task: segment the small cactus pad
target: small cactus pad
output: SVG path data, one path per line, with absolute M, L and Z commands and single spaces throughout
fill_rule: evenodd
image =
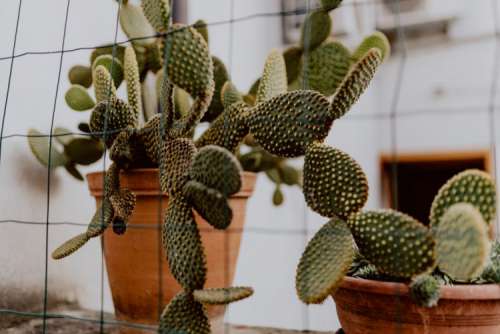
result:
M 359 62 L 354 65 L 340 86 L 337 90 L 332 102 L 332 111 L 334 119 L 338 119 L 347 113 L 355 102 L 356 102 L 368 86 L 382 60 L 381 52 L 377 49 L 371 49 Z
M 216 190 L 207 187 L 201 183 L 194 181 L 189 181 L 184 188 L 183 194 L 193 206 L 198 213 L 212 226 L 217 229 L 225 229 L 230 225 L 233 216 L 232 209 L 228 206 L 227 198 L 223 196 L 223 194 Z
M 135 127 L 137 123 L 137 116 L 132 111 L 127 103 L 122 100 L 113 97 L 111 100 L 106 100 L 98 103 L 92 112 L 89 123 L 91 129 L 95 136 L 98 136 L 104 139 L 108 148 L 111 147 L 113 141 L 121 130 L 125 130 L 130 126 Z
M 205 40 L 208 46 L 209 43 L 209 33 L 207 24 L 204 20 L 200 19 L 193 24 L 193 27 L 202 35 L 204 40 Z
M 167 32 L 169 26 L 170 18 L 170 9 L 169 0 L 141 0 L 142 9 L 145 16 L 153 28 L 158 32 L 163 33 Z
M 232 104 L 240 102 L 243 102 L 243 98 L 241 94 L 233 84 L 229 81 L 227 81 L 223 86 L 221 92 L 221 100 L 224 108 L 229 108 Z
M 168 79 L 173 83 L 188 92 L 191 96 L 196 97 L 206 94 L 207 89 L 214 86 L 213 77 L 213 65 L 207 44 L 201 35 L 193 28 L 176 24 L 169 33 L 166 38 L 166 43 L 168 51 L 167 66 Z
M 191 140 L 186 138 L 180 138 L 173 140 L 168 140 L 162 143 L 163 147 L 160 163 L 160 183 L 162 191 L 172 195 L 179 193 L 181 191 L 188 179 L 188 174 L 191 163 L 196 150 L 195 146 Z
M 256 96 L 256 103 L 268 100 L 287 91 L 287 77 L 285 61 L 283 55 L 276 49 L 271 51 L 267 58 Z
M 231 287 L 227 288 L 213 288 L 209 289 L 197 290 L 193 292 L 194 299 L 203 304 L 216 305 L 224 305 L 244 299 L 250 297 L 253 293 L 253 289 L 249 287 Z
M 96 58 L 92 66 L 95 71 L 97 66 L 104 66 L 111 75 L 115 87 L 119 87 L 123 80 L 123 67 L 122 62 L 111 54 L 112 55 L 103 55 Z
M 428 228 L 413 218 L 397 211 L 386 209 L 358 213 L 350 217 L 348 222 L 359 250 L 365 256 L 367 260 L 378 268 L 381 273 L 400 278 L 411 278 L 430 271 L 435 267 L 435 243 Z
M 136 203 L 136 197 L 134 193 L 127 189 L 123 189 L 115 193 L 110 196 L 110 201 L 112 205 L 116 217 L 126 222 L 134 210 Z
M 210 326 L 209 321 L 204 309 L 203 305 L 194 299 L 193 295 L 185 292 L 179 292 L 170 303 L 163 312 L 160 319 L 159 330 L 159 334 L 210 334 Z
M 190 178 L 201 183 L 210 188 L 216 189 L 225 196 L 229 196 L 239 191 L 241 187 L 241 166 L 237 159 L 227 150 L 221 147 L 213 145 L 202 147 L 195 155 L 189 169 L 189 174 Z
M 430 308 L 436 306 L 440 297 L 440 285 L 438 281 L 432 275 L 425 274 L 415 278 L 410 285 L 410 295 L 413 301 L 418 305 L 424 307 Z
M 52 258 L 58 260 L 56 259 L 61 259 L 68 256 L 73 253 L 77 250 L 81 248 L 89 239 L 89 238 L 86 233 L 83 233 L 78 235 L 67 241 L 52 252 Z
M 327 10 L 331 10 L 336 8 L 340 5 L 343 0 L 321 0 L 321 4 L 323 8 Z
M 362 42 L 353 53 L 351 58 L 354 62 L 358 62 L 370 49 L 375 48 L 379 50 L 381 54 L 383 60 L 387 59 L 390 55 L 390 51 L 391 49 L 390 44 L 387 38 L 383 33 L 377 31 L 365 38 L 364 38 Z
M 134 50 L 132 46 L 128 46 L 125 51 L 124 60 L 124 75 L 126 82 L 127 86 L 127 90 L 128 102 L 132 111 L 138 118 L 142 113 L 141 86 L 139 72 L 136 55 Z
M 296 279 L 296 288 L 299 298 L 305 303 L 321 303 L 331 294 L 335 292 L 345 276 L 355 256 L 355 250 L 354 241 L 350 231 L 346 223 L 336 218 L 333 218 L 319 230 L 309 242 L 301 258 L 297 268 Z
M 348 49 L 339 42 L 329 42 L 325 43 L 309 53 L 307 59 L 304 63 L 304 68 L 300 75 L 299 85 L 308 89 L 315 90 L 327 96 L 333 95 L 349 71 L 350 67 L 350 55 Z
M 114 215 L 113 207 L 108 199 L 104 199 L 102 203 L 96 210 L 94 215 L 89 224 L 86 233 L 89 239 L 90 238 L 96 237 L 102 234 L 109 225 L 113 219 Z
M 78 65 L 74 65 L 70 70 L 68 74 L 68 77 L 71 84 L 76 85 L 80 85 L 86 88 L 89 88 L 92 84 L 92 71 L 90 67 L 86 66 Z
M 215 82 L 214 96 L 207 110 L 202 119 L 202 121 L 212 122 L 214 120 L 222 113 L 224 108 L 222 104 L 221 94 L 223 86 L 229 79 L 229 75 L 225 66 L 223 62 L 218 58 L 212 55 L 214 83 Z
M 60 166 L 64 166 L 68 162 L 68 158 L 62 153 L 57 150 L 55 146 L 55 142 L 54 140 L 50 146 L 49 141 L 53 138 L 49 138 L 45 135 L 35 129 L 30 129 L 28 132 L 28 143 L 31 150 L 33 154 L 39 162 L 46 167 L 55 168 Z M 50 167 L 49 164 L 49 151 L 50 153 Z
M 328 99 L 319 93 L 312 91 L 304 91 L 300 90 L 281 94 L 267 101 L 262 102 L 254 107 L 250 112 L 248 118 L 248 124 L 255 139 L 261 146 L 272 154 L 283 157 L 296 157 L 305 154 L 306 149 L 312 142 L 324 140 L 327 136 L 333 121 L 332 114 Z
M 70 141 L 65 147 L 65 153 L 71 160 L 73 162 L 83 165 L 89 165 L 99 160 L 102 156 L 104 152 L 104 146 L 102 142 L 93 138 L 75 138 Z
M 142 47 L 145 47 L 155 42 L 154 38 L 146 38 L 149 37 L 154 37 L 156 33 L 155 31 L 146 18 L 141 7 L 127 2 L 128 3 L 123 2 L 120 8 L 119 19 L 121 28 L 134 45 Z
M 481 274 L 487 263 L 490 250 L 490 242 L 488 236 L 488 228 L 479 211 L 473 205 L 466 203 L 460 203 L 450 206 L 440 220 L 439 224 L 433 229 L 436 242 L 436 247 L 438 266 L 441 270 L 456 280 L 469 280 L 475 278 Z
M 66 93 L 65 96 L 65 100 L 70 108 L 76 111 L 83 111 L 92 109 L 96 104 L 87 91 L 86 88 L 80 85 L 72 85 Z
M 330 34 L 332 26 L 332 21 L 330 16 L 327 11 L 317 10 L 310 13 L 306 18 L 302 27 L 301 35 L 300 39 L 302 48 L 309 51 L 315 49 L 320 45 L 327 39 Z
M 347 219 L 350 215 L 359 211 L 364 205 L 368 198 L 368 182 L 362 168 L 347 154 L 339 150 L 320 143 L 314 143 L 307 148 L 304 164 L 304 183 L 303 190 L 306 202 L 311 209 L 320 214 L 326 217 L 332 217 L 336 216 L 343 219 Z
M 447 209 L 454 204 L 462 202 L 470 203 L 479 210 L 484 220 L 487 224 L 491 224 L 495 218 L 496 212 L 496 194 L 495 183 L 487 173 L 477 170 L 466 170 L 454 176 L 443 185 L 434 199 L 431 207 L 430 218 L 430 222 L 432 226 L 437 226 L 440 222 L 442 217 Z
M 249 108 L 243 103 L 236 103 L 231 106 L 216 118 L 216 120 L 212 122 L 209 128 L 203 133 L 201 137 L 196 140 L 196 147 L 202 147 L 208 145 L 216 145 L 226 148 L 229 152 L 234 152 L 248 133 L 248 128 L 246 124 L 246 118 Z
M 163 230 L 163 243 L 166 251 L 169 267 L 172 274 L 182 287 L 187 291 L 202 289 L 205 283 L 206 277 L 206 261 L 200 234 L 193 216 L 190 206 L 181 199 L 174 197 L 170 197 Z
M 116 88 L 114 84 L 111 76 L 108 70 L 104 66 L 100 65 L 93 70 L 93 80 L 95 92 L 96 99 L 98 103 L 105 100 L 116 97 Z
M 163 157 L 163 151 L 164 143 L 168 140 L 166 135 L 164 134 L 165 130 L 165 113 L 155 115 L 147 121 L 143 128 L 139 130 L 138 135 L 143 144 L 145 149 L 148 156 L 151 161 L 158 163 Z
M 287 79 L 289 84 L 299 77 L 302 64 L 302 57 L 303 51 L 300 47 L 292 46 L 285 50 L 283 54 L 284 59 L 286 67 Z

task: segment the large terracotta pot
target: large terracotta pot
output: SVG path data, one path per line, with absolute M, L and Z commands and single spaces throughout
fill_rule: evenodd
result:
M 341 324 L 346 334 L 414 334 L 418 333 L 433 334 L 500 334 L 500 285 L 489 284 L 485 285 L 468 285 L 446 286 L 441 288 L 441 298 L 437 306 L 432 308 L 425 308 L 415 305 L 410 298 L 408 286 L 404 284 L 384 282 L 347 277 L 333 296 L 336 304 L 337 312 Z
M 126 233 L 120 236 L 115 234 L 109 228 L 104 234 L 104 254 L 115 311 L 117 319 L 129 322 L 145 324 L 158 324 L 160 311 L 182 289 L 170 273 L 161 243 L 161 227 L 168 201 L 168 196 L 159 192 L 158 169 L 137 169 L 121 173 L 120 178 L 122 188 L 128 188 L 136 194 L 137 202 Z M 194 212 L 199 227 L 207 258 L 208 269 L 206 287 L 223 287 L 231 285 L 234 276 L 245 219 L 246 204 L 253 191 L 256 178 L 256 174 L 244 172 L 241 191 L 230 198 L 229 202 L 233 212 L 233 220 L 231 226 L 225 231 L 215 230 Z M 97 205 L 101 203 L 103 192 L 103 172 L 87 174 L 90 192 L 96 199 Z M 213 307 L 208 310 L 211 317 L 223 314 L 223 307 Z M 141 331 L 130 329 L 122 332 L 137 333 Z

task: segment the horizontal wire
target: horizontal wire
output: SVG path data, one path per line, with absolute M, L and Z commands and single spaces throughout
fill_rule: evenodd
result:
M 62 319 L 80 321 L 93 323 L 97 324 L 104 323 L 105 325 L 125 327 L 140 329 L 148 331 L 155 332 L 158 330 L 158 326 L 147 325 L 136 323 L 111 319 L 102 321 L 98 319 L 74 316 L 60 313 L 45 313 L 45 318 L 50 319 Z M 40 312 L 19 311 L 11 309 L 0 309 L 0 314 L 8 314 L 17 316 L 42 318 L 44 317 L 44 313 Z

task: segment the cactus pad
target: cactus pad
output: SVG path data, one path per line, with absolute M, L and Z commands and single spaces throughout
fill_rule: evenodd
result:
M 169 26 L 170 18 L 170 10 L 169 0 L 141 0 L 141 5 L 145 16 L 153 28 L 158 32 L 163 33 L 167 32 Z
M 229 206 L 226 197 L 217 190 L 207 187 L 201 183 L 194 181 L 190 181 L 185 184 L 183 194 L 193 206 L 198 213 L 212 226 L 217 229 L 226 229 L 231 223 L 233 215 L 232 210 Z
M 76 85 L 80 85 L 86 88 L 89 88 L 92 84 L 92 71 L 90 67 L 86 66 L 78 65 L 74 65 L 70 70 L 68 74 L 68 78 L 71 84 Z
M 169 267 L 172 274 L 182 287 L 187 291 L 202 289 L 205 283 L 206 277 L 206 261 L 200 234 L 192 213 L 190 206 L 181 199 L 171 196 L 165 216 L 165 222 L 163 230 L 163 243 L 166 251 Z
M 102 234 L 112 221 L 114 214 L 113 207 L 108 199 L 104 199 L 102 203 L 96 210 L 94 215 L 87 228 L 86 234 L 90 238 L 96 237 Z
M 215 288 L 209 289 L 197 290 L 193 292 L 194 299 L 203 304 L 216 305 L 224 305 L 244 299 L 250 297 L 253 293 L 253 289 L 249 287 L 232 287 L 228 288 Z
M 327 39 L 331 32 L 332 25 L 332 21 L 328 12 L 322 10 L 318 10 L 310 13 L 306 18 L 302 28 L 300 40 L 301 42 L 301 47 L 305 50 L 311 51 L 316 48 L 320 45 Z
M 159 334 L 210 334 L 210 326 L 209 321 L 204 309 L 203 305 L 194 299 L 192 294 L 184 292 L 179 292 L 170 303 L 163 312 L 160 319 L 159 330 Z
M 181 191 L 188 179 L 189 168 L 196 150 L 195 146 L 190 139 L 182 138 L 165 141 L 163 144 L 163 148 L 161 156 L 160 167 L 160 183 L 162 191 L 172 195 L 179 193 Z
M 400 278 L 411 278 L 430 271 L 435 267 L 435 243 L 428 228 L 410 216 L 393 210 L 376 210 L 359 213 L 351 216 L 348 222 L 359 250 L 369 262 L 376 266 L 381 273 Z
M 377 49 L 371 49 L 359 62 L 355 64 L 338 89 L 332 100 L 333 117 L 337 119 L 346 114 L 368 86 L 382 60 L 381 52 Z
M 428 308 L 436 306 L 440 297 L 440 285 L 438 281 L 433 276 L 429 275 L 422 275 L 415 278 L 410 285 L 410 295 L 412 299 L 417 305 Z
M 317 48 L 309 53 L 307 59 L 304 63 L 304 68 L 299 77 L 299 85 L 308 89 L 315 90 L 327 96 L 333 95 L 349 71 L 350 67 L 350 55 L 348 49 L 339 42 L 327 42 Z
M 108 100 L 98 103 L 92 112 L 89 123 L 91 129 L 95 136 L 98 136 L 104 139 L 107 146 L 109 148 L 120 131 L 127 129 L 130 126 L 135 127 L 137 123 L 137 115 L 134 114 L 127 103 L 122 100 L 115 98 L 110 99 L 112 100 Z
M 302 64 L 302 57 L 303 51 L 300 47 L 292 46 L 285 50 L 283 54 L 284 61 L 285 61 L 287 77 L 288 83 L 290 83 L 297 79 L 300 73 L 301 68 Z
M 375 48 L 379 50 L 381 54 L 383 60 L 387 59 L 390 55 L 391 48 L 388 38 L 382 33 L 377 31 L 365 38 L 364 38 L 361 44 L 357 48 L 352 55 L 351 59 L 355 62 L 359 61 L 370 49 Z
M 331 10 L 336 8 L 340 5 L 343 0 L 321 0 L 321 4 L 323 8 L 327 10 Z
M 148 37 L 153 37 L 156 33 L 145 16 L 141 7 L 127 2 L 129 3 L 122 3 L 120 8 L 119 19 L 121 28 L 134 45 L 141 47 L 145 47 L 155 42 L 154 38 L 145 38 Z
M 53 259 L 61 259 L 68 256 L 73 253 L 84 245 L 89 239 L 89 238 L 86 233 L 83 233 L 78 235 L 67 241 L 55 250 L 53 251 L 51 255 Z
M 476 207 L 480 212 L 484 220 L 487 224 L 491 224 L 495 218 L 496 212 L 496 194 L 495 183 L 487 173 L 477 170 L 467 170 L 454 176 L 443 185 L 434 199 L 431 207 L 430 218 L 430 222 L 432 226 L 437 226 L 440 222 L 442 217 L 447 209 L 454 204 L 462 202 L 469 203 Z
M 83 111 L 92 109 L 95 105 L 94 100 L 90 96 L 85 87 L 78 85 L 72 85 L 66 93 L 65 96 L 65 100 L 70 108 L 76 111 Z
M 241 94 L 233 84 L 229 81 L 227 81 L 223 86 L 221 92 L 221 100 L 224 108 L 229 108 L 232 104 L 240 102 L 243 102 L 243 98 Z
M 93 80 L 96 99 L 97 103 L 116 97 L 116 88 L 114 84 L 111 76 L 108 70 L 104 66 L 100 65 L 93 69 Z
M 490 250 L 490 244 L 487 225 L 484 221 L 479 211 L 473 206 L 467 203 L 458 203 L 449 207 L 441 218 L 439 224 L 433 228 L 436 244 L 436 248 L 438 265 L 441 270 L 456 280 L 469 280 L 475 278 L 481 274 L 487 263 Z
M 28 140 L 29 146 L 32 152 L 38 161 L 43 165 L 47 167 L 54 168 L 65 165 L 68 161 L 67 157 L 56 149 L 54 142 L 50 146 L 48 141 L 53 139 L 45 137 L 40 131 L 31 128 L 28 132 Z M 50 153 L 50 167 L 49 164 L 49 151 Z
M 328 99 L 319 93 L 312 91 L 294 91 L 279 95 L 267 101 L 262 102 L 254 107 L 250 112 L 248 118 L 248 124 L 255 139 L 261 146 L 272 154 L 283 157 L 296 157 L 304 154 L 307 148 L 312 142 L 324 140 L 328 135 L 333 119 L 331 110 Z
M 214 188 L 227 197 L 239 191 L 241 187 L 241 167 L 239 162 L 230 152 L 223 148 L 213 145 L 202 147 L 195 155 L 189 169 L 189 174 L 190 178 L 201 183 L 210 188 Z
M 272 50 L 268 56 L 265 65 L 262 77 L 261 78 L 256 97 L 256 103 L 268 100 L 287 91 L 287 77 L 285 61 L 283 55 L 277 50 Z
M 110 196 L 110 202 L 113 208 L 115 214 L 115 218 L 118 218 L 126 222 L 128 220 L 134 209 L 136 204 L 136 197 L 134 193 L 127 189 L 123 189 L 115 193 Z
M 212 55 L 213 69 L 213 73 L 215 85 L 214 92 L 214 96 L 205 114 L 202 119 L 202 121 L 212 122 L 214 120 L 223 112 L 224 108 L 222 104 L 221 96 L 222 89 L 224 85 L 230 79 L 226 68 L 223 62 L 218 58 Z
M 83 165 L 89 165 L 99 160 L 102 156 L 104 152 L 104 146 L 101 141 L 97 140 L 93 138 L 76 138 L 69 141 L 65 147 L 65 153 L 71 160 L 73 162 Z
M 307 148 L 304 164 L 304 183 L 303 190 L 306 201 L 310 208 L 322 215 L 328 217 L 332 217 L 336 216 L 343 219 L 347 219 L 350 215 L 359 211 L 364 205 L 368 198 L 368 183 L 365 175 L 361 167 L 347 154 L 337 149 L 330 147 L 326 144 L 314 143 Z
M 332 292 L 333 294 L 342 281 L 354 259 L 355 251 L 354 241 L 347 225 L 344 221 L 334 218 L 322 227 L 309 242 L 301 258 L 297 268 L 296 281 L 296 287 L 297 293 L 300 299 L 307 304 L 314 303 L 322 303 Z
M 139 72 L 136 55 L 133 47 L 129 46 L 125 49 L 124 62 L 124 76 L 126 81 L 128 102 L 132 111 L 138 118 L 142 113 L 141 86 Z
M 115 87 L 119 87 L 123 79 L 123 66 L 121 61 L 117 58 L 111 54 L 109 55 L 103 55 L 96 58 L 92 66 L 94 71 L 98 66 L 102 66 L 107 69 L 108 73 L 110 73 Z

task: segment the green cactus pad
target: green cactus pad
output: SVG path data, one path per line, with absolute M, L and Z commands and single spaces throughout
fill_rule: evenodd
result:
M 263 74 L 260 80 L 256 97 L 256 104 L 270 99 L 287 91 L 287 75 L 285 61 L 283 55 L 278 50 L 274 49 L 270 53 L 267 58 L 264 68 Z
M 118 45 L 104 45 L 97 48 L 91 53 L 90 60 L 90 64 L 93 64 L 97 57 L 101 56 L 102 55 L 111 55 L 115 54 L 115 56 L 122 64 L 123 62 L 125 47 L 126 46 Z
M 203 37 L 207 44 L 208 46 L 209 42 L 209 35 L 207 23 L 203 20 L 199 19 L 193 25 L 193 26 Z
M 332 217 L 336 216 L 343 219 L 347 219 L 350 215 L 359 211 L 367 201 L 369 188 L 367 178 L 359 164 L 351 158 L 348 154 L 324 144 L 318 143 L 313 143 L 308 148 L 306 152 L 304 164 L 304 181 L 303 190 L 306 202 L 311 209 L 325 217 Z
M 364 255 L 369 262 L 376 266 L 381 273 L 400 278 L 411 278 L 421 274 L 430 272 L 435 266 L 435 243 L 428 228 L 413 218 L 397 211 L 386 209 L 358 213 L 350 217 L 348 223 L 360 252 Z
M 30 129 L 28 132 L 28 143 L 31 150 L 33 154 L 39 162 L 43 165 L 47 167 L 49 166 L 49 153 L 50 151 L 50 168 L 52 169 L 60 166 L 64 166 L 68 162 L 68 158 L 62 153 L 58 151 L 54 142 L 53 141 L 51 147 L 49 144 L 49 138 L 43 135 L 42 133 L 35 129 Z
M 164 133 L 164 126 L 165 118 L 163 113 L 161 114 L 157 114 L 147 121 L 147 122 L 138 132 L 138 136 L 142 142 L 148 156 L 150 160 L 158 164 L 161 159 L 162 155 L 162 150 L 164 146 L 164 142 L 168 140 L 166 135 Z
M 86 233 L 88 238 L 96 237 L 102 234 L 112 221 L 114 217 L 114 213 L 113 208 L 109 199 L 104 199 L 101 205 L 96 209 L 95 213 L 88 226 Z
M 433 228 L 434 236 L 436 240 L 436 248 L 438 267 L 444 272 L 456 280 L 466 281 L 475 278 L 481 274 L 487 263 L 490 250 L 490 242 L 488 236 L 488 228 L 482 217 L 480 212 L 472 205 L 467 203 L 458 203 L 449 207 L 441 218 L 439 224 Z
M 163 33 L 167 32 L 169 27 L 170 17 L 170 13 L 171 9 L 169 4 L 169 0 L 142 0 L 141 5 L 145 16 L 153 28 L 158 32 Z
M 54 128 L 53 129 L 53 135 L 56 141 L 62 145 L 65 146 L 69 144 L 75 137 L 71 132 L 69 129 L 61 127 L 56 127 Z
M 109 72 L 104 66 L 100 65 L 93 70 L 93 80 L 96 99 L 97 103 L 116 97 L 116 88 Z
M 86 88 L 89 88 L 92 84 L 92 71 L 90 67 L 86 66 L 78 65 L 74 65 L 70 70 L 68 74 L 68 77 L 71 84 L 76 85 L 80 85 Z
M 181 199 L 174 197 L 170 197 L 163 230 L 163 244 L 166 251 L 169 267 L 171 272 L 174 277 L 186 291 L 190 291 L 202 289 L 206 280 L 206 261 L 200 234 L 190 206 Z
M 102 156 L 104 152 L 104 146 L 102 142 L 98 140 L 91 138 L 75 138 L 68 143 L 65 147 L 65 154 L 74 162 L 83 165 L 89 165 L 99 160 Z
M 323 8 L 327 10 L 331 10 L 336 8 L 340 5 L 343 0 L 321 0 L 321 4 Z
M 68 90 L 65 95 L 65 100 L 70 108 L 76 111 L 84 111 L 92 109 L 95 105 L 94 101 L 87 91 L 85 87 L 78 85 L 72 85 Z
M 300 41 L 301 48 L 305 50 L 310 51 L 316 48 L 320 45 L 327 39 L 330 34 L 332 26 L 332 21 L 328 11 L 318 10 L 310 13 L 306 18 L 302 26 Z
M 92 66 L 94 72 L 98 66 L 102 66 L 107 69 L 108 73 L 110 73 L 114 83 L 115 87 L 119 87 L 123 79 L 123 66 L 121 61 L 117 58 L 110 55 L 102 55 L 97 57 Z
M 69 162 L 64 167 L 69 174 L 75 178 L 80 181 L 84 181 L 84 178 L 80 171 L 76 168 L 76 164 Z
M 169 49 L 169 57 L 167 57 L 167 63 L 168 79 L 177 86 L 187 91 L 191 96 L 196 97 L 205 95 L 208 89 L 214 86 L 213 78 L 214 74 L 212 59 L 209 52 L 207 44 L 201 35 L 193 28 L 186 26 L 175 24 L 166 38 L 167 49 Z
M 89 239 L 89 238 L 86 233 L 82 233 L 65 242 L 55 250 L 53 251 L 51 255 L 53 259 L 58 260 L 56 259 L 61 259 L 68 256 L 73 253 L 77 250 L 81 248 Z
M 162 191 L 172 195 L 178 194 L 181 191 L 188 179 L 189 168 L 190 168 L 196 149 L 193 143 L 190 139 L 182 138 L 173 140 L 169 140 L 163 143 L 163 147 L 160 164 L 160 183 Z
M 430 308 L 436 306 L 440 297 L 440 285 L 438 281 L 433 276 L 429 275 L 422 275 L 415 278 L 410 285 L 410 295 L 413 301 L 418 305 L 424 307 Z
M 210 334 L 210 324 L 204 309 L 203 305 L 195 300 L 192 294 L 182 292 L 177 295 L 173 299 L 163 312 L 160 319 L 159 330 L 159 334 Z
M 194 299 L 203 304 L 216 305 L 226 305 L 230 303 L 238 301 L 250 297 L 253 293 L 253 289 L 249 287 L 230 287 L 228 288 L 215 288 L 199 290 L 195 290 L 193 293 Z
M 255 139 L 261 146 L 272 154 L 283 157 L 296 157 L 304 154 L 308 146 L 315 141 L 323 141 L 327 136 L 333 121 L 332 112 L 327 98 L 317 92 L 311 91 L 294 91 L 279 95 L 269 100 L 256 105 L 250 112 L 248 118 L 248 123 L 250 130 Z
M 301 72 L 299 78 L 299 85 L 308 89 L 315 90 L 327 96 L 333 95 L 349 71 L 351 64 L 349 50 L 339 42 L 327 42 L 317 48 L 309 53 L 307 59 L 304 63 L 305 66 Z
M 221 147 L 213 145 L 202 147 L 195 155 L 189 169 L 189 175 L 191 179 L 199 182 L 210 188 L 216 189 L 227 197 L 239 191 L 241 187 L 241 166 L 237 159 L 227 150 Z
M 229 81 L 227 81 L 223 86 L 221 90 L 221 99 L 223 106 L 225 109 L 229 108 L 232 104 L 240 102 L 243 102 L 243 98 L 241 94 L 233 84 Z
M 222 102 L 221 95 L 222 89 L 224 85 L 230 78 L 226 68 L 223 62 L 218 58 L 212 55 L 214 83 L 215 82 L 214 96 L 207 110 L 202 119 L 202 121 L 211 122 L 214 120 L 223 112 L 224 108 Z
M 287 48 L 283 53 L 283 57 L 285 62 L 286 67 L 287 79 L 289 84 L 298 78 L 301 71 L 303 50 L 300 47 L 294 46 Z
M 249 108 L 243 103 L 235 103 L 226 110 L 213 121 L 208 129 L 196 141 L 196 146 L 199 148 L 208 145 L 216 145 L 226 148 L 229 152 L 234 152 L 248 133 L 248 128 L 246 124 L 246 116 L 249 110 Z
M 134 50 L 132 46 L 128 46 L 125 51 L 124 60 L 124 77 L 126 81 L 127 86 L 127 90 L 128 102 L 130 106 L 131 110 L 136 116 L 137 119 L 143 113 L 142 108 L 141 90 L 141 86 L 139 72 L 136 55 Z
M 431 226 L 437 226 L 445 212 L 448 208 L 454 204 L 462 202 L 469 203 L 476 207 L 480 212 L 484 220 L 488 224 L 492 224 L 495 218 L 496 212 L 496 189 L 495 184 L 488 173 L 477 170 L 466 170 L 454 176 L 443 185 L 434 199 L 431 207 L 430 218 Z
M 188 181 L 184 188 L 183 194 L 201 216 L 212 226 L 217 229 L 226 229 L 231 223 L 233 215 L 232 210 L 223 194 L 215 189 L 209 188 L 201 183 L 194 181 Z
M 115 193 L 110 196 L 110 202 L 113 208 L 116 217 L 124 221 L 127 221 L 134 210 L 136 203 L 136 197 L 134 193 L 127 189 L 123 189 Z
M 355 256 L 355 248 L 353 238 L 346 223 L 339 219 L 333 218 L 319 230 L 309 242 L 301 258 L 297 268 L 296 279 L 296 290 L 299 297 L 304 303 L 322 303 L 328 296 L 336 291 L 346 274 Z
M 178 87 L 174 87 L 174 96 L 175 114 L 175 118 L 178 119 L 185 117 L 189 114 L 191 106 L 191 100 L 190 96 L 187 92 L 182 89 Z
M 154 36 L 156 33 L 152 26 L 150 25 L 143 12 L 141 7 L 128 3 L 123 3 L 120 7 L 119 19 L 121 28 L 134 45 L 144 47 L 155 42 Z M 147 37 L 152 37 L 154 38 L 145 38 Z
M 284 199 L 284 195 L 281 189 L 281 188 L 280 184 L 277 184 L 273 193 L 272 199 L 273 205 L 278 206 L 279 206 L 283 203 Z
M 138 151 L 143 148 L 138 142 L 135 129 L 130 128 L 119 133 L 114 140 L 109 152 L 110 159 L 115 163 L 120 166 L 124 169 L 128 169 L 135 163 L 136 163 L 142 159 L 148 160 L 141 155 L 142 149 L 140 153 Z
M 345 79 L 337 90 L 332 101 L 332 115 L 336 120 L 346 114 L 368 86 L 370 82 L 375 74 L 377 67 L 382 63 L 382 58 L 378 49 L 371 49 L 359 62 L 354 65 Z
M 127 103 L 122 100 L 113 97 L 111 100 L 98 103 L 92 112 L 89 123 L 91 129 L 94 134 L 94 136 L 104 138 L 108 148 L 110 147 L 120 131 L 125 130 L 129 127 L 136 127 L 137 123 L 137 117 L 132 111 Z
M 364 38 L 362 42 L 353 53 L 351 58 L 353 62 L 357 62 L 362 59 L 365 54 L 373 48 L 375 48 L 379 50 L 381 54 L 383 60 L 387 59 L 390 55 L 391 48 L 388 38 L 382 33 L 377 31 L 365 38 Z

